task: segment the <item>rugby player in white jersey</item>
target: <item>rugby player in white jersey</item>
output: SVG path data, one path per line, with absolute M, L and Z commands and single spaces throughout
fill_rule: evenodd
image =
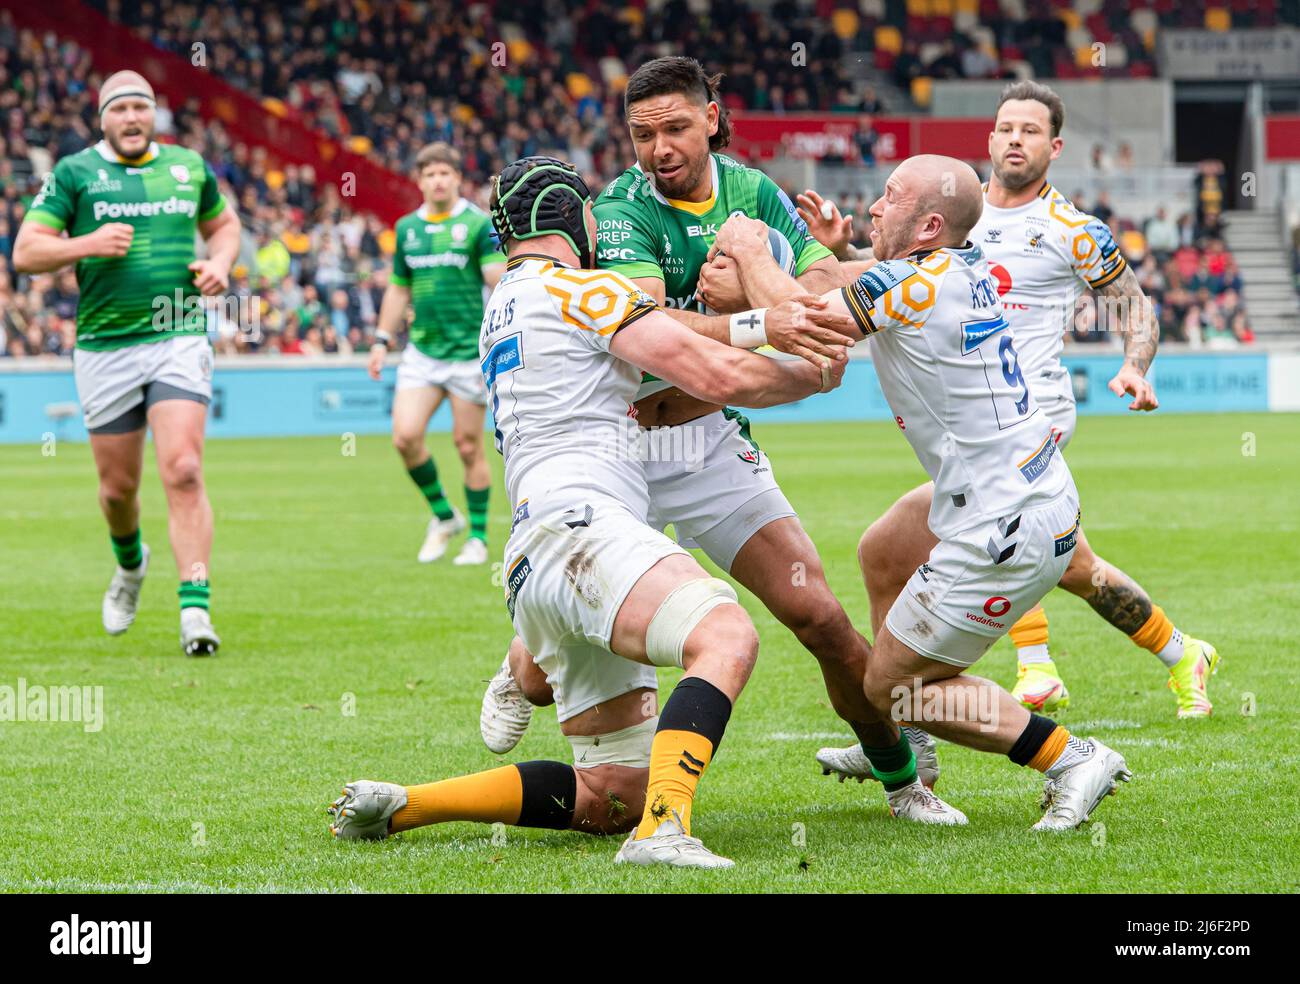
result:
M 593 269 L 596 226 L 587 189 L 573 167 L 548 158 L 526 158 L 507 167 L 494 184 L 491 216 L 510 261 L 486 308 L 480 340 L 481 365 L 491 400 L 514 520 L 505 553 L 506 604 L 518 635 L 547 677 L 562 729 L 574 748 L 574 764 L 530 762 L 421 786 L 355 781 L 331 808 L 336 836 L 360 839 L 451 819 L 613 833 L 635 828 L 618 853 L 618 862 L 713 868 L 732 865 L 690 836 L 692 799 L 757 657 L 758 635 L 730 584 L 709 576 L 685 550 L 648 524 L 649 494 L 643 464 L 630 438 L 639 432 L 629 413 L 644 368 L 703 400 L 763 407 L 796 400 L 839 384 L 844 354 L 820 368 L 802 359 L 779 361 L 710 340 L 667 316 L 651 297 L 619 273 Z M 656 666 L 680 666 L 686 672 L 656 718 Z M 795 301 L 763 312 L 773 328 L 810 319 L 814 312 Z M 845 335 L 853 322 L 840 315 L 821 319 Z
M 1146 376 L 1157 348 L 1158 328 L 1151 305 L 1104 223 L 1079 211 L 1047 182 L 1048 165 L 1061 154 L 1064 107 L 1058 95 L 1040 83 L 1024 80 L 1004 88 L 988 146 L 993 171 L 985 191 L 985 208 L 971 236 L 987 257 L 1017 341 L 1020 368 L 1041 408 L 1051 421 L 1059 446 L 1067 446 L 1075 430 L 1076 406 L 1069 371 L 1061 365 L 1064 332 L 1070 328 L 1086 285 L 1110 312 L 1111 327 L 1123 333 L 1124 363 L 1108 386 L 1117 396 L 1131 395 L 1130 411 L 1156 410 L 1155 390 Z M 1209 716 L 1208 678 L 1217 668 L 1219 657 L 1213 644 L 1184 635 L 1131 577 L 1093 552 L 1082 531 L 1060 586 L 1087 601 L 1096 612 L 1167 667 L 1179 719 Z M 935 544 L 935 537 L 917 535 L 917 517 L 927 514 L 934 487 L 929 482 L 905 496 L 867 531 L 859 548 L 863 569 L 885 598 L 904 580 Z M 1013 692 L 1028 708 L 1049 712 L 1066 707 L 1070 695 L 1049 653 L 1047 616 L 1038 605 L 1009 630 L 1021 665 Z M 859 748 L 822 749 L 817 761 L 841 775 L 865 776 L 869 767 Z M 846 224 L 834 214 L 822 220 L 820 198 L 800 196 L 814 233 L 834 237 L 841 254 Z
M 968 165 L 951 158 L 923 154 L 900 164 L 871 208 L 875 265 L 847 287 L 824 295 L 831 309 L 851 312 L 861 337 L 870 337 L 872 359 L 884 394 L 905 436 L 935 484 L 928 515 L 914 511 L 903 514 L 912 526 L 899 532 L 915 539 L 931 534 L 932 549 L 904 583 L 881 587 L 865 569 L 876 632 L 863 690 L 876 711 L 977 750 L 1007 754 L 1014 763 L 1042 771 L 1047 778 L 1044 815 L 1034 829 L 1061 830 L 1078 826 L 1129 772 L 1122 757 L 1094 738 L 1079 739 L 1049 719 L 1031 712 L 999 685 L 963 672 L 1064 576 L 1079 535 L 1079 504 L 1073 480 L 1055 440 L 1053 423 L 1039 405 L 1020 367 L 1016 342 L 982 251 L 967 239 L 984 206 L 978 177 Z M 762 224 L 737 215 L 720 230 L 715 246 L 736 261 L 748 299 L 765 306 L 794 295 L 799 287 L 770 260 Z
M 780 350 L 807 357 L 824 354 L 816 337 L 800 333 L 790 339 L 744 314 L 743 295 L 722 296 L 721 279 L 705 273 L 713 234 L 737 210 L 769 224 L 773 249 L 783 253 L 804 291 L 819 294 L 847 282 L 833 256 L 810 236 L 785 193 L 764 173 L 741 165 L 722 153 L 731 136 L 718 82 L 692 57 L 664 57 L 645 63 L 629 78 L 625 93 L 626 119 L 638 161 L 605 189 L 594 206 L 598 220 L 598 265 L 625 275 L 662 304 L 677 321 L 720 342 L 732 340 L 731 322 L 709 317 L 701 294 L 709 290 L 708 308 L 738 315 Z M 831 705 L 861 741 L 860 758 L 897 737 L 874 727 L 860 687 L 870 649 L 829 587 L 818 552 L 776 480 L 770 458 L 752 441 L 747 420 L 735 411 L 680 391 L 649 373 L 635 401 L 635 419 L 656 441 L 701 446 L 698 461 L 679 454 L 652 459 L 646 466 L 653 526 L 672 525 L 680 541 L 697 546 L 721 569 L 746 588 L 818 659 Z M 520 740 L 531 719 L 533 704 L 550 704 L 550 694 L 537 680 L 530 655 L 516 641 L 483 695 L 479 728 L 491 751 L 506 753 Z M 932 787 L 939 763 L 932 739 L 911 728 L 916 774 Z

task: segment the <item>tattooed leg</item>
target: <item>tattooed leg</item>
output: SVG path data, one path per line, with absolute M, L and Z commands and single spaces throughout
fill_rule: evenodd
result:
M 1153 603 L 1143 588 L 1123 572 L 1095 554 L 1081 531 L 1069 566 L 1059 585 L 1088 602 L 1092 608 L 1108 622 L 1128 636 L 1133 636 L 1152 618 Z

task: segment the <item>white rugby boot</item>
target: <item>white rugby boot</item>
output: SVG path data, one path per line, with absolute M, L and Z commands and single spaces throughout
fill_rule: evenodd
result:
M 939 825 L 967 825 L 968 819 L 962 812 L 947 804 L 921 783 L 919 779 L 901 789 L 885 793 L 892 816 L 921 823 Z
M 822 775 L 837 774 L 841 783 L 850 778 L 856 778 L 860 783 L 868 779 L 875 780 L 870 764 L 860 744 L 839 748 L 826 746 L 816 753 L 816 761 L 822 768 Z M 937 753 L 937 743 L 931 735 L 919 728 L 903 727 L 902 732 L 906 736 L 915 756 L 918 776 L 923 785 L 933 789 L 939 776 L 940 768 Z
M 1121 755 L 1094 738 L 1087 738 L 1086 743 L 1092 746 L 1092 755 L 1064 771 L 1061 775 L 1046 780 L 1042 804 L 1044 816 L 1032 829 L 1040 831 L 1059 831 L 1077 828 L 1089 819 L 1092 812 L 1106 796 L 1117 792 L 1119 781 L 1130 781 L 1132 774 Z
M 182 608 L 180 615 L 180 640 L 185 656 L 214 656 L 222 642 L 211 624 L 209 610 L 197 607 Z
M 334 818 L 330 826 L 331 834 L 342 839 L 367 840 L 385 839 L 388 835 L 388 822 L 392 815 L 407 804 L 407 794 L 403 787 L 394 783 L 358 780 L 344 786 L 343 795 L 326 809 Z
M 484 541 L 476 537 L 471 537 L 466 541 L 457 555 L 452 561 L 455 566 L 481 565 L 486 563 L 489 558 L 488 548 Z
M 677 867 L 710 868 L 734 868 L 734 861 L 715 854 L 708 850 L 699 839 L 686 835 L 679 814 L 674 810 L 671 816 L 660 823 L 655 832 L 648 837 L 638 840 L 634 831 L 622 845 L 615 858 L 615 864 L 627 863 L 646 866 L 659 864 Z
M 530 723 L 534 707 L 525 697 L 511 674 L 508 653 L 501 666 L 488 684 L 482 699 L 480 719 L 480 732 L 485 745 L 495 754 L 503 754 L 510 751 L 518 744 Z
M 126 570 L 118 566 L 102 601 L 102 623 L 109 635 L 123 634 L 134 622 L 138 605 L 140 590 L 149 564 L 150 552 L 148 545 L 141 543 L 142 563 L 134 570 Z
M 418 555 L 418 562 L 423 563 L 431 563 L 441 558 L 446 552 L 450 539 L 466 529 L 466 522 L 461 513 L 453 506 L 453 517 L 444 521 L 432 516 L 427 526 L 426 536 Z

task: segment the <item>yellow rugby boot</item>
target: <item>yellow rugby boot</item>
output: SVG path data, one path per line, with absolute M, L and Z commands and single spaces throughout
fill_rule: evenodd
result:
M 1021 705 L 1034 712 L 1049 713 L 1065 709 L 1069 702 L 1069 692 L 1054 663 L 1050 660 L 1044 663 L 1020 664 L 1016 683 L 1011 692 Z
M 1184 656 L 1170 671 L 1169 687 L 1176 695 L 1178 708 L 1177 715 L 1179 719 L 1211 716 L 1213 707 L 1208 697 L 1208 678 L 1217 671 L 1219 656 L 1215 647 L 1208 642 L 1184 636 Z

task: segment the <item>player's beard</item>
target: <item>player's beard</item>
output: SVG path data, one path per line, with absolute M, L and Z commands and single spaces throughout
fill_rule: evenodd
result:
M 1028 187 L 1037 185 L 1041 183 L 1048 168 L 1049 160 L 1043 160 L 1040 164 L 1025 154 L 1025 166 L 1019 169 L 1013 170 L 995 163 L 993 167 L 993 172 L 1000 186 L 1010 192 L 1018 192 Z
M 666 198 L 681 200 L 686 200 L 691 193 L 695 190 L 703 178 L 709 162 L 709 156 L 707 151 L 700 160 L 682 168 L 682 173 L 670 181 L 661 178 L 657 172 L 651 173 L 657 190 Z
M 110 135 L 106 130 L 104 135 L 112 150 L 120 157 L 127 159 L 133 159 L 147 153 L 150 145 L 154 139 L 156 129 L 152 123 L 148 124 L 141 123 L 136 125 L 144 137 L 144 144 L 140 149 L 129 153 L 124 150 L 121 142 L 121 138 L 116 135 Z

